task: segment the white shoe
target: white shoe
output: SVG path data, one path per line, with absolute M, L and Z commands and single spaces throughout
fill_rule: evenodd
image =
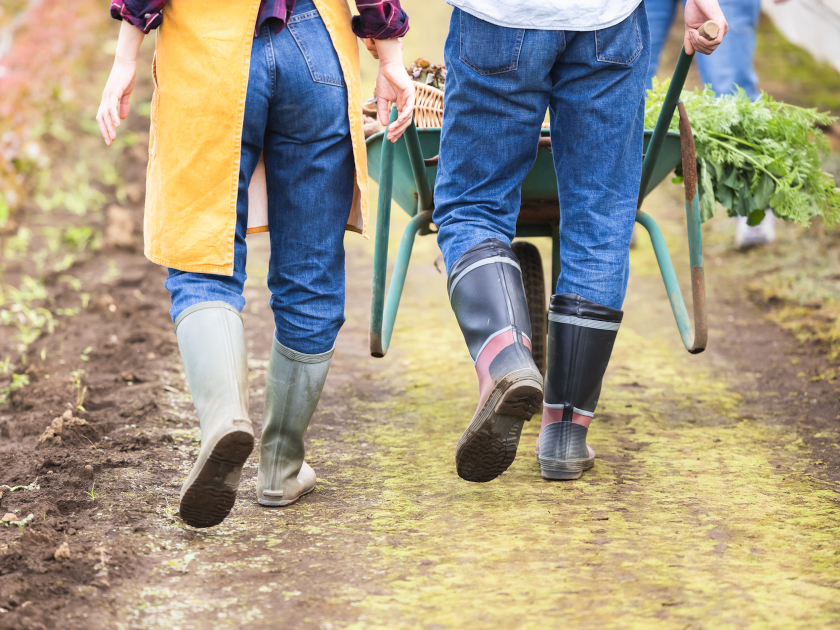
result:
M 736 217 L 737 222 L 735 240 L 735 245 L 738 250 L 745 250 L 754 247 L 764 246 L 772 243 L 776 240 L 775 225 L 775 217 L 770 209 L 766 209 L 764 218 L 758 226 L 749 226 L 747 223 L 747 217 L 740 216 Z

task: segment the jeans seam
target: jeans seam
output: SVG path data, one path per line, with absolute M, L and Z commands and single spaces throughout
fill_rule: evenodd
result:
M 320 16 L 316 8 L 312 10 L 304 13 L 303 14 L 295 15 L 288 20 L 286 24 L 293 24 Z
M 270 94 L 269 99 L 272 103 L 274 98 L 276 83 L 276 65 L 271 34 L 268 25 L 263 25 L 263 33 L 266 38 L 266 58 L 269 71 Z

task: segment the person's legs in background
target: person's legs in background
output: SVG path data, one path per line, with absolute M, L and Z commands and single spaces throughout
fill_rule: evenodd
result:
M 756 45 L 756 34 L 760 13 L 760 0 L 719 0 L 720 6 L 727 20 L 729 31 L 713 55 L 695 55 L 695 61 L 703 81 L 711 86 L 717 95 L 733 93 L 737 87 L 743 88 L 749 98 L 756 100 L 760 95 L 758 80 L 753 61 Z
M 696 55 L 695 59 L 703 81 L 710 84 L 717 94 L 726 94 L 734 92 L 739 87 L 743 89 L 748 97 L 754 100 L 760 97 L 757 75 L 754 68 L 754 56 L 756 45 L 756 34 L 760 13 L 760 0 L 720 0 L 720 5 L 729 26 L 729 31 L 713 55 Z M 775 217 L 768 208 L 762 221 L 758 226 L 748 226 L 746 217 L 737 217 L 735 242 L 737 249 L 743 249 L 770 244 L 775 240 Z
M 719 0 L 720 6 L 727 20 L 729 31 L 716 51 L 711 55 L 696 54 L 694 61 L 704 83 L 711 85 L 716 94 L 728 94 L 734 92 L 738 87 L 743 88 L 748 97 L 755 99 L 759 97 L 758 79 L 753 62 L 756 45 L 756 34 L 760 13 L 760 0 Z M 676 4 L 674 0 L 646 0 L 645 4 L 651 33 L 651 58 L 648 71 L 647 88 L 651 87 L 652 79 L 657 73 L 661 51 L 668 36 L 674 17 Z M 735 243 L 737 248 L 742 249 L 769 244 L 775 241 L 775 217 L 768 208 L 761 224 L 754 227 L 748 226 L 746 217 L 736 217 Z
M 536 160 L 539 134 L 551 86 L 549 72 L 561 48 L 557 32 L 513 29 L 495 25 L 454 8 L 445 49 L 447 76 L 438 174 L 436 184 L 434 222 L 439 228 L 438 239 L 448 274 L 449 298 L 476 368 L 479 384 L 479 404 L 455 451 L 458 474 L 467 481 L 491 481 L 507 469 L 515 457 L 522 425 L 534 414 L 542 400 L 542 378 L 530 354 L 530 324 L 519 262 L 509 245 L 515 234 L 522 182 Z
M 566 48 L 552 71 L 551 120 L 552 152 L 557 173 L 560 208 L 561 273 L 549 309 L 548 360 L 542 426 L 536 452 L 543 476 L 548 479 L 575 479 L 594 464 L 594 453 L 585 440 L 599 397 L 602 381 L 623 314 L 622 307 L 629 274 L 629 245 L 635 217 L 641 171 L 645 82 L 647 78 L 650 37 L 643 3 L 627 19 L 612 27 L 592 32 L 566 33 Z
M 674 20 L 678 0 L 645 0 L 644 4 L 650 31 L 650 59 L 646 82 L 646 89 L 651 89 L 653 77 L 657 74 L 661 53 Z
M 221 522 L 233 506 L 243 465 L 253 448 L 253 430 L 248 414 L 248 372 L 244 330 L 240 313 L 245 303 L 242 293 L 245 280 L 246 247 L 245 240 L 248 212 L 248 187 L 262 150 L 268 111 L 270 73 L 265 54 L 269 36 L 264 32 L 253 44 L 242 140 L 234 249 L 234 270 L 232 276 L 187 272 L 171 269 L 165 284 L 170 293 L 172 305 L 170 313 L 174 322 L 184 368 L 201 427 L 201 447 L 198 458 L 181 490 L 180 515 L 188 524 L 198 527 L 210 527 Z
M 315 488 L 316 474 L 305 462 L 303 439 L 325 383 L 337 334 L 344 321 L 345 276 L 344 235 L 353 200 L 355 170 L 348 114 L 347 92 L 340 64 L 324 24 L 311 0 L 300 0 L 284 31 L 271 36 L 269 52 L 273 75 L 272 93 L 265 140 L 265 159 L 269 205 L 268 214 L 271 243 L 268 283 L 276 327 L 267 378 L 257 489 L 258 502 L 265 506 L 286 506 Z M 304 54 L 313 49 L 319 54 Z

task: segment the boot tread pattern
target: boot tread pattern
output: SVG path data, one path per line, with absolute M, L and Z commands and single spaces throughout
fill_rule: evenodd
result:
M 497 385 L 496 389 L 463 434 L 456 449 L 456 465 L 459 476 L 467 481 L 478 482 L 488 482 L 502 474 L 514 462 L 523 424 L 530 419 L 542 403 L 542 380 L 538 372 L 531 370 L 519 370 L 510 374 Z
M 180 516 L 188 524 L 194 527 L 203 528 L 215 526 L 224 520 L 235 504 L 238 484 L 242 469 L 254 446 L 254 436 L 246 431 L 233 431 L 221 437 L 203 464 L 201 469 L 191 484 L 182 495 L 180 505 Z

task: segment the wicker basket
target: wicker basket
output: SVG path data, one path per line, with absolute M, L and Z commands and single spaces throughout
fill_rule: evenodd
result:
M 415 124 L 418 128 L 431 127 L 440 127 L 442 120 L 444 91 L 427 85 L 415 82 Z
M 421 83 L 415 83 L 415 124 L 418 128 L 429 127 L 440 127 L 442 122 L 444 91 Z M 548 122 L 543 122 L 542 129 L 547 129 L 551 127 Z

